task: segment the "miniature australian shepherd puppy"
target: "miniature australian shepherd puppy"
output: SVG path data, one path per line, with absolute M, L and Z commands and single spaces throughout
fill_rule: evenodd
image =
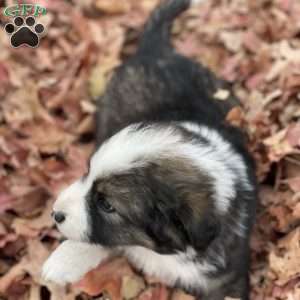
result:
M 245 147 L 245 139 L 239 130 L 226 123 L 226 114 L 236 101 L 233 95 L 225 101 L 214 100 L 214 95 L 224 84 L 202 66 L 178 54 L 172 46 L 170 39 L 171 26 L 175 18 L 195 1 L 185 0 L 165 0 L 156 8 L 147 24 L 135 55 L 117 69 L 104 94 L 99 101 L 97 116 L 97 147 L 89 162 L 89 172 L 61 193 L 53 207 L 53 216 L 59 230 L 67 239 L 55 250 L 43 267 L 43 278 L 62 284 L 76 282 L 102 261 L 114 255 L 124 255 L 139 270 L 148 275 L 156 277 L 169 286 L 181 288 L 205 300 L 223 300 L 226 296 L 249 300 L 249 237 L 255 216 L 256 190 L 255 170 L 253 162 Z

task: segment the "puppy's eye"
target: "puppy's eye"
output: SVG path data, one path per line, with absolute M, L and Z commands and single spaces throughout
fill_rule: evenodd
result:
M 115 210 L 113 206 L 105 200 L 103 201 L 101 201 L 100 204 L 101 209 L 107 213 L 111 213 L 115 212 Z
M 97 202 L 98 200 L 98 205 L 103 211 L 107 213 L 111 213 L 115 212 L 115 210 L 113 206 L 107 201 L 104 194 L 100 193 L 99 192 L 97 199 L 98 197 Z

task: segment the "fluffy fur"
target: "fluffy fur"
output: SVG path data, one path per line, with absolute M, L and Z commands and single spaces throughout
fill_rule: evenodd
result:
M 243 133 L 226 123 L 225 117 L 230 108 L 238 102 L 233 95 L 225 102 L 215 100 L 213 96 L 219 88 L 227 88 L 224 82 L 217 79 L 207 69 L 176 53 L 170 42 L 171 25 L 176 16 L 189 7 L 190 0 L 166 0 L 155 10 L 147 23 L 136 54 L 116 70 L 104 96 L 99 101 L 99 109 L 97 113 L 97 148 L 90 160 L 88 173 L 74 183 L 59 196 L 54 206 L 54 213 L 61 212 L 66 218 L 57 224 L 58 228 L 69 240 L 63 243 L 52 255 L 43 268 L 44 278 L 63 284 L 79 280 L 86 272 L 111 255 L 126 255 L 136 268 L 149 275 L 156 276 L 168 285 L 182 288 L 204 299 L 223 300 L 226 295 L 248 300 L 249 237 L 254 219 L 256 196 L 256 188 L 254 164 L 246 149 Z

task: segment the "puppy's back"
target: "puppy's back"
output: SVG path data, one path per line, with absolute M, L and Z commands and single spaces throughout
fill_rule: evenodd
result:
M 178 54 L 172 46 L 170 36 L 173 21 L 179 14 L 187 9 L 193 1 L 187 0 L 166 0 L 155 9 L 147 22 L 136 53 L 120 67 L 116 71 L 106 90 L 104 96 L 99 99 L 99 107 L 97 115 L 97 141 L 98 145 L 121 129 L 130 124 L 138 122 L 187 121 L 192 121 L 216 127 L 222 123 L 227 113 L 233 105 L 238 103 L 234 97 L 222 102 L 214 99 L 214 95 L 218 89 L 225 87 L 225 83 L 219 80 L 205 68 Z

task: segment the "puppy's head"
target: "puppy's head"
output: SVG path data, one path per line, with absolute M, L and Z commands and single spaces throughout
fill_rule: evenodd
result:
M 178 126 L 149 125 L 145 126 L 140 124 L 126 128 L 111 138 L 98 149 L 92 157 L 88 174 L 73 184 L 60 195 L 54 206 L 54 215 L 59 229 L 67 238 L 95 243 L 110 247 L 127 246 L 143 246 L 161 253 L 170 253 L 183 250 L 190 245 L 198 249 L 205 247 L 215 237 L 217 226 L 214 216 L 215 211 L 214 196 L 214 180 L 207 171 L 199 165 L 196 158 L 200 155 L 198 148 L 200 141 L 195 141 L 192 136 Z

